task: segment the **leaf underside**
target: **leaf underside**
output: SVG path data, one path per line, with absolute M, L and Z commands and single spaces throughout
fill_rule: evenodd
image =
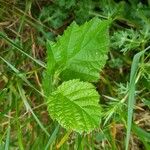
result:
M 57 120 L 63 127 L 67 129 L 76 131 L 80 133 L 84 132 L 89 132 L 95 128 L 99 126 L 100 121 L 101 109 L 98 103 L 99 101 L 99 95 L 94 86 L 90 83 L 84 82 L 77 79 L 67 81 L 60 85 L 55 92 L 52 93 L 48 100 L 48 110 L 52 118 Z
M 99 73 L 100 71 L 104 66 L 106 62 L 109 42 L 108 31 L 109 21 L 102 21 L 97 18 L 95 18 L 90 21 L 80 26 L 79 26 L 74 22 L 69 26 L 62 36 L 58 37 L 57 42 L 55 43 L 51 43 L 51 47 L 57 67 L 59 66 L 63 71 L 61 72 L 61 76 L 63 80 L 78 79 L 80 79 L 84 81 L 95 82 L 99 79 Z

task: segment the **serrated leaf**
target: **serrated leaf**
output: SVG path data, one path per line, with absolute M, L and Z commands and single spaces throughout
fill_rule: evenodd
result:
M 88 22 L 80 26 L 79 26 L 74 22 L 70 25 L 61 37 L 58 37 L 58 39 L 56 43 L 51 43 L 51 48 L 54 54 L 55 59 L 58 67 L 60 64 L 63 69 L 61 76 L 64 80 L 68 80 L 76 78 L 79 78 L 84 81 L 96 82 L 99 78 L 99 73 L 100 71 L 104 66 L 106 62 L 107 58 L 108 47 L 109 43 L 108 28 L 110 21 L 102 21 L 98 18 L 94 18 Z
M 101 109 L 99 103 L 98 105 L 99 99 L 99 95 L 95 88 L 91 83 L 83 82 L 78 79 L 73 79 L 75 80 L 71 80 L 64 82 L 63 83 L 63 84 L 58 87 L 56 91 L 52 93 L 48 100 L 48 110 L 52 118 L 55 119 L 65 128 L 76 131 L 80 133 L 84 132 L 89 132 L 95 128 L 99 126 L 100 121 Z

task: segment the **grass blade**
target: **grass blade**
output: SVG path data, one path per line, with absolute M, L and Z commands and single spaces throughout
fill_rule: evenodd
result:
M 44 63 L 34 58 L 28 54 L 24 52 L 24 50 L 16 44 L 10 39 L 1 32 L 0 33 L 0 37 L 2 37 L 4 39 L 10 44 L 23 54 L 35 62 L 42 67 L 45 68 L 45 67 Z
M 57 125 L 54 131 L 49 139 L 49 140 L 45 148 L 45 150 L 48 150 L 50 145 L 51 145 L 56 138 L 57 134 L 59 130 L 59 127 L 61 126 Z
M 26 78 L 22 73 L 19 73 L 21 72 L 6 60 L 0 56 L 0 60 L 1 59 L 14 71 L 18 77 L 20 77 L 26 84 L 27 82 L 27 86 L 28 85 L 36 91 L 41 95 L 44 97 L 45 97 L 42 92 L 41 92 L 32 85 Z
M 10 126 L 8 126 L 6 139 L 5 146 L 5 150 L 9 150 L 9 146 L 10 138 L 10 128 L 11 130 Z
M 149 141 L 150 137 L 150 133 L 146 132 L 146 131 L 139 127 L 135 124 L 133 124 L 132 129 L 133 131 L 143 143 L 146 149 L 149 150 L 150 150 L 150 146 Z
M 127 125 L 127 129 L 126 142 L 125 149 L 128 150 L 130 137 L 131 128 L 132 124 L 133 110 L 135 102 L 135 94 L 136 78 L 138 70 L 138 65 L 141 57 L 150 47 L 150 46 L 148 47 L 144 50 L 138 53 L 134 56 L 133 61 L 131 67 L 130 79 L 129 88 L 128 104 L 128 106 Z
M 48 132 L 42 124 L 38 118 L 33 111 L 27 100 L 25 95 L 25 91 L 21 88 L 19 84 L 17 84 L 20 95 L 20 96 L 22 99 L 24 103 L 24 105 L 25 105 L 27 110 L 29 110 L 38 124 L 48 137 L 49 136 L 50 136 Z

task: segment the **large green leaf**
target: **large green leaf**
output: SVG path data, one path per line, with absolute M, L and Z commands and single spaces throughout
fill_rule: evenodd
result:
M 95 88 L 91 83 L 83 82 L 77 79 L 73 79 L 75 80 L 71 80 L 64 82 L 63 83 L 63 84 L 58 87 L 56 91 L 52 93 L 48 100 L 48 110 L 52 118 L 57 120 L 62 126 L 70 130 L 73 130 L 81 133 L 84 131 L 89 132 L 95 128 L 99 126 L 100 121 L 101 109 L 99 104 L 98 103 L 99 99 L 99 95 Z
M 51 43 L 51 48 L 53 52 L 54 56 L 57 66 L 56 68 L 60 68 L 63 69 L 61 76 L 64 80 L 68 80 L 76 78 L 78 78 L 84 81 L 96 82 L 99 78 L 99 73 L 105 64 L 107 59 L 107 55 L 109 42 L 108 32 L 108 28 L 110 21 L 102 21 L 98 18 L 94 18 L 88 22 L 80 26 L 79 26 L 74 22 L 69 26 L 62 36 L 58 38 L 56 43 Z

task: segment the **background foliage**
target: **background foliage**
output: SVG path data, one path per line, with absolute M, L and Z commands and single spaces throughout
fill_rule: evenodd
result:
M 125 149 L 129 143 L 124 140 L 129 137 L 130 131 L 130 120 L 133 110 L 133 121 L 131 125 L 131 134 L 130 138 L 129 149 L 150 149 L 150 94 L 150 55 L 149 50 L 143 51 L 150 45 L 150 0 L 130 0 L 126 1 L 112 0 L 58 0 L 42 1 L 32 0 L 28 1 L 14 0 L 0 0 L 0 149 L 19 149 L 23 150 L 60 149 Z M 65 29 L 75 20 L 79 25 L 82 24 L 95 16 L 105 20 L 112 18 L 113 22 L 110 28 L 110 47 L 109 58 L 101 75 L 99 81 L 94 84 L 101 96 L 101 102 L 103 119 L 100 125 L 99 129 L 88 134 L 69 133 L 50 118 L 47 111 L 47 105 L 45 104 L 42 83 L 43 71 L 45 67 L 46 57 L 46 40 L 55 41 L 57 36 L 62 34 Z M 140 52 L 145 53 L 138 57 Z M 135 92 L 135 98 L 133 97 Z M 132 106 L 134 104 L 134 110 Z

